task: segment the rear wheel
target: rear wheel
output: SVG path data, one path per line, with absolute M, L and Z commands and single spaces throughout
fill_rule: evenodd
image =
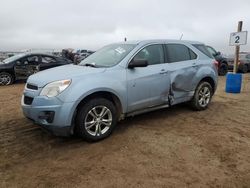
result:
M 117 117 L 115 108 L 114 104 L 110 101 L 106 99 L 102 98 L 97 98 L 89 101 L 83 105 L 82 106 L 79 111 L 77 115 L 76 124 L 76 128 L 77 134 L 81 136 L 83 138 L 88 141 L 98 141 L 107 137 L 111 134 L 117 122 Z
M 191 100 L 191 104 L 194 110 L 205 110 L 208 106 L 212 98 L 213 92 L 213 90 L 210 83 L 206 82 L 201 82 L 196 89 L 193 99 Z
M 226 63 L 222 63 L 219 68 L 218 74 L 221 76 L 223 76 L 227 74 L 228 70 L 228 65 Z
M 6 72 L 1 72 L 0 75 L 0 85 L 9 85 L 13 83 L 14 79 L 12 75 Z

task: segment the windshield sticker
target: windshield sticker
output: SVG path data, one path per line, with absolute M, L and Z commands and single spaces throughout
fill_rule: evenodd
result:
M 120 54 L 125 53 L 127 51 L 121 47 L 119 47 L 114 50 Z

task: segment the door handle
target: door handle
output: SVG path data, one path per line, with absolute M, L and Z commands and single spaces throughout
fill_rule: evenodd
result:
M 160 75 L 161 74 L 165 74 L 169 72 L 164 69 L 161 69 Z
M 197 64 L 196 63 L 192 63 L 192 67 L 197 67 Z

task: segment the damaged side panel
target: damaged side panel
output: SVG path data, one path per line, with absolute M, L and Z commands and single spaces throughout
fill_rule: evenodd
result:
M 170 86 L 169 97 L 170 103 L 171 105 L 179 103 L 188 100 L 193 96 L 196 85 L 196 81 L 197 79 L 196 74 L 198 69 L 198 65 L 196 66 L 193 61 L 182 61 L 184 62 L 170 63 L 169 62 L 170 80 Z

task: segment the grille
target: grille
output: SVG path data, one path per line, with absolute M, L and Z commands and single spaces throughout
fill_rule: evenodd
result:
M 29 105 L 31 105 L 33 101 L 33 98 L 31 97 L 25 96 L 24 99 L 24 104 Z
M 27 87 L 29 89 L 34 90 L 38 90 L 38 87 L 34 85 L 30 84 L 27 84 L 26 88 Z

